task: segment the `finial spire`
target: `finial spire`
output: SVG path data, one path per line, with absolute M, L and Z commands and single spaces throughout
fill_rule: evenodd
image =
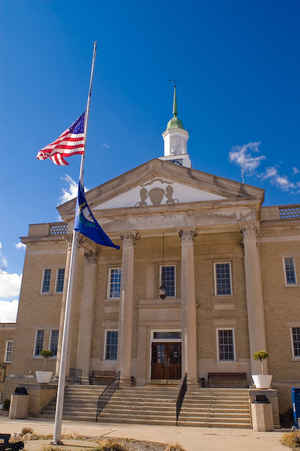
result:
M 178 112 L 177 111 L 177 107 L 176 92 L 176 85 L 174 81 L 174 87 L 173 102 L 173 116 L 176 117 L 177 117 Z

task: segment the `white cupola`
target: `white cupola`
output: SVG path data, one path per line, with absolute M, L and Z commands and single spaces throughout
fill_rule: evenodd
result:
M 182 121 L 178 117 L 177 110 L 176 89 L 176 85 L 174 86 L 173 109 L 173 116 L 168 123 L 166 130 L 162 134 L 164 141 L 164 156 L 159 159 L 170 161 L 180 166 L 191 167 L 191 161 L 187 152 L 187 142 L 189 138 L 188 131 L 184 130 Z

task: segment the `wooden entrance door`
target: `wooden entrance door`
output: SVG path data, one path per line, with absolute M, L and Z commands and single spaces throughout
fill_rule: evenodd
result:
M 181 342 L 164 343 L 166 342 L 153 342 L 152 345 L 152 351 L 151 374 L 151 379 L 181 379 Z

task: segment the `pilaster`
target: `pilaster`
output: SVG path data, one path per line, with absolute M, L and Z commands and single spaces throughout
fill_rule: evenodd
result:
M 257 223 L 254 221 L 241 223 L 241 230 L 243 235 L 244 251 L 245 278 L 246 286 L 246 294 L 248 317 L 249 340 L 251 369 L 252 374 L 260 374 L 260 362 L 255 361 L 253 357 L 254 353 L 261 350 L 266 350 L 266 340 L 265 327 L 264 312 L 263 293 L 261 275 L 261 269 L 259 251 L 257 244 Z M 265 361 L 265 371 L 267 371 L 267 365 Z
M 132 344 L 134 320 L 134 250 L 135 242 L 140 236 L 136 233 L 129 232 L 121 236 L 122 242 L 122 258 L 121 281 L 121 294 L 119 327 L 118 353 L 120 372 L 120 383 L 124 385 L 129 385 L 131 381 L 132 371 Z
M 197 318 L 196 303 L 195 280 L 194 253 L 194 239 L 197 233 L 193 230 L 183 230 L 178 233 L 181 240 L 181 297 L 183 345 L 183 372 L 182 377 L 187 372 L 189 384 L 197 384 L 198 380 L 197 361 Z

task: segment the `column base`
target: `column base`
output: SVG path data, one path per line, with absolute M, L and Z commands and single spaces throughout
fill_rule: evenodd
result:
M 120 387 L 128 387 L 132 385 L 131 381 L 131 377 L 122 377 L 121 375 L 120 380 Z
M 89 379 L 87 376 L 81 376 L 80 381 L 81 385 L 88 385 L 90 384 Z

